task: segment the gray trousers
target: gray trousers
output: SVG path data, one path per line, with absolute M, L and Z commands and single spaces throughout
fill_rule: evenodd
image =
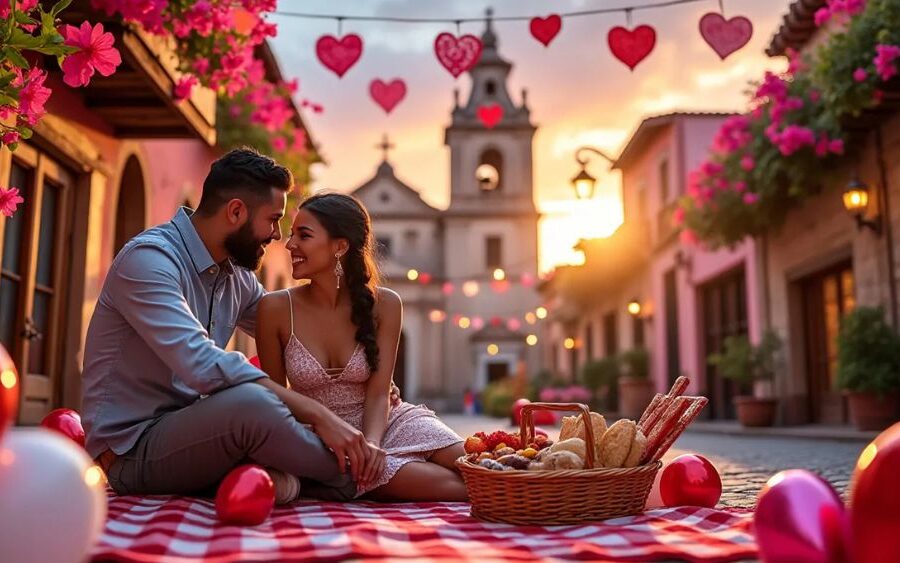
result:
M 351 500 L 357 489 L 348 472 L 340 475 L 335 455 L 322 443 L 318 436 L 297 421 L 283 402 L 271 391 L 256 383 L 244 383 L 211 395 L 183 409 L 166 414 L 146 430 L 132 449 L 118 457 L 109 467 L 108 482 L 118 494 L 184 494 L 209 495 L 230 470 L 242 463 L 255 463 L 301 477 L 303 495 L 329 500 Z

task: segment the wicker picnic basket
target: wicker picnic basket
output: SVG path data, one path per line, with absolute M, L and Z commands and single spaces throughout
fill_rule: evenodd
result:
M 656 474 L 662 466 L 661 458 L 685 429 L 698 415 L 708 402 L 708 398 L 682 396 L 689 384 L 688 378 L 682 376 L 676 379 L 668 394 L 656 394 L 636 425 L 644 434 L 648 442 L 639 466 L 631 468 L 597 468 L 593 447 L 585 447 L 585 469 L 575 470 L 544 470 L 540 471 L 512 470 L 499 471 L 471 463 L 465 456 L 455 461 L 464 478 L 472 506 L 471 515 L 482 520 L 515 524 L 562 525 L 634 515 L 643 511 Z M 520 435 L 525 445 L 534 439 L 533 411 L 540 410 L 579 412 L 582 416 L 585 442 L 591 446 L 595 442 L 590 413 L 587 405 L 574 403 L 531 403 L 523 406 L 520 424 Z
M 498 471 L 485 468 L 461 458 L 455 463 L 462 473 L 470 498 L 472 516 L 487 521 L 526 525 L 552 525 L 575 524 L 590 520 L 599 520 L 633 515 L 642 512 L 657 472 L 662 464 L 658 461 L 632 468 L 595 468 L 594 447 L 587 447 L 585 453 L 585 470 L 528 471 L 522 470 Z M 530 442 L 534 436 L 533 411 L 538 410 L 582 412 L 585 422 L 590 420 L 590 411 L 585 404 L 532 403 L 523 406 L 520 431 L 524 443 Z M 594 444 L 592 424 L 584 424 L 586 443 Z

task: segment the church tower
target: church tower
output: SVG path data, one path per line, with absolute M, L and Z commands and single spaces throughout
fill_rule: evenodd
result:
M 456 90 L 451 124 L 445 129 L 445 143 L 450 148 L 450 205 L 444 213 L 444 271 L 456 280 L 468 279 L 468 294 L 473 293 L 473 281 L 479 285 L 475 295 L 465 295 L 460 280 L 447 300 L 448 313 L 482 319 L 484 326 L 482 330 L 450 328 L 445 356 L 445 378 L 449 377 L 447 394 L 461 393 L 465 388 L 479 390 L 489 383 L 524 368 L 530 374 L 537 369 L 534 347 L 526 346 L 524 337 L 531 329 L 522 320 L 524 314 L 539 304 L 538 296 L 530 283 L 520 283 L 523 278 L 535 280 L 538 265 L 537 214 L 534 201 L 532 141 L 536 128 L 531 122 L 525 89 L 518 103 L 509 94 L 508 81 L 513 65 L 499 54 L 497 37 L 492 22 L 492 11 L 488 9 L 485 29 L 481 37 L 483 49 L 480 61 L 470 69 L 471 89 L 463 105 Z M 507 321 L 512 318 L 521 321 L 521 327 Z M 483 119 L 492 117 L 496 120 L 487 125 Z M 498 277 L 505 277 L 505 283 L 496 283 Z

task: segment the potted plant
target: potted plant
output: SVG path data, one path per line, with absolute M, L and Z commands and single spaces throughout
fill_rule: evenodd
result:
M 581 382 L 592 392 L 594 397 L 593 406 L 608 413 L 618 411 L 618 388 L 617 381 L 620 375 L 620 367 L 618 358 L 613 356 L 587 362 L 581 369 Z
M 619 412 L 622 417 L 633 419 L 639 418 L 652 399 L 655 391 L 654 384 L 649 375 L 649 353 L 644 347 L 637 347 L 621 354 L 620 359 L 623 369 L 623 374 L 618 379 L 619 403 Z
M 859 430 L 882 430 L 897 418 L 900 395 L 900 337 L 886 324 L 882 308 L 859 307 L 845 316 L 841 323 L 838 340 L 837 384 L 847 394 L 851 421 Z
M 723 351 L 709 356 L 708 361 L 717 367 L 719 375 L 733 380 L 740 385 L 747 386 L 753 384 L 754 395 L 738 395 L 733 398 L 739 422 L 746 427 L 771 426 L 774 422 L 777 401 L 771 396 L 771 383 L 775 374 L 776 354 L 781 345 L 780 339 L 774 331 L 767 329 L 758 345 L 754 346 L 746 336 L 735 336 L 726 338 Z

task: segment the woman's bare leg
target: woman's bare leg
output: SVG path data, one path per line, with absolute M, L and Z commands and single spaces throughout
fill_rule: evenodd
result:
M 461 476 L 455 471 L 433 462 L 410 462 L 401 467 L 389 482 L 367 494 L 366 498 L 382 501 L 397 502 L 460 502 L 468 500 L 467 490 Z
M 451 470 L 458 473 L 459 471 L 454 462 L 460 457 L 465 455 L 465 451 L 462 443 L 458 443 L 435 451 L 429 459 L 429 461 Z

